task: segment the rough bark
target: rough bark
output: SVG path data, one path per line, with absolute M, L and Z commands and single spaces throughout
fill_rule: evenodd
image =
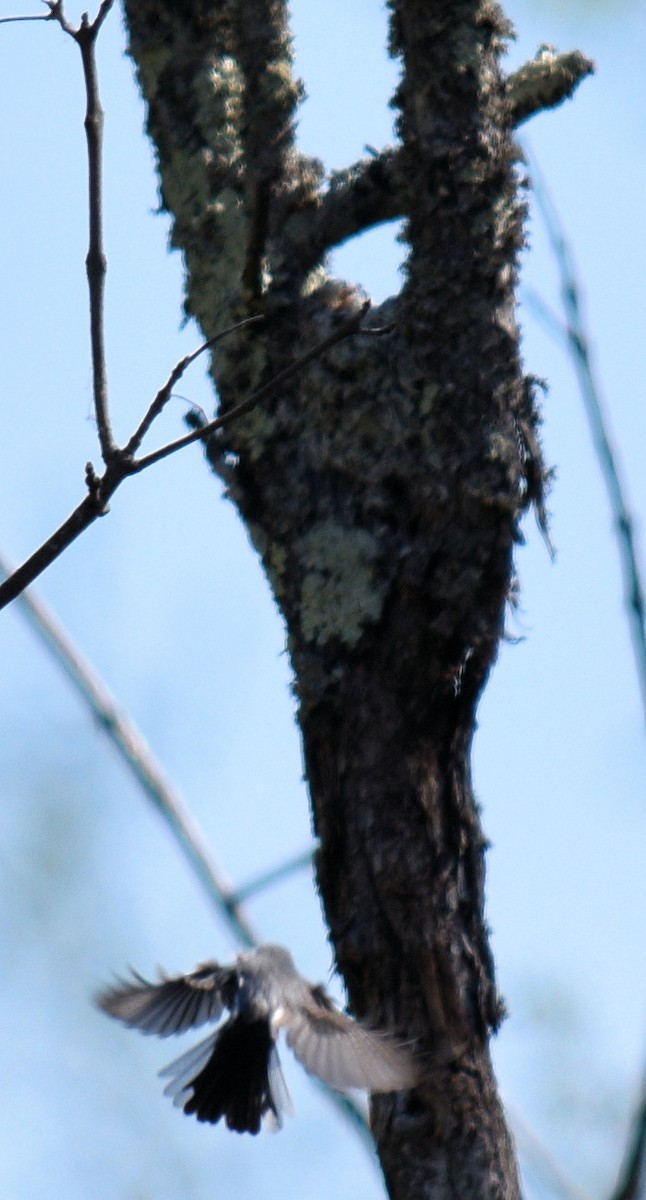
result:
M 373 1128 L 391 1197 L 516 1198 L 517 1169 L 493 1077 L 487 1041 L 502 1015 L 483 913 L 484 842 L 469 771 L 476 704 L 500 642 L 521 515 L 531 501 L 540 505 L 542 474 L 531 385 L 521 374 L 514 311 L 517 254 L 522 240 L 522 208 L 514 171 L 513 104 L 498 62 L 508 30 L 498 5 L 487 0 L 391 0 L 391 40 L 404 69 L 398 96 L 400 147 L 332 179 L 294 149 L 294 114 L 301 88 L 293 79 L 284 0 L 125 0 L 131 47 L 148 108 L 150 133 L 157 148 L 163 203 L 173 216 L 173 241 L 184 253 L 187 269 L 186 304 L 208 336 L 245 314 L 263 312 L 266 324 L 218 346 L 211 364 L 223 412 L 323 336 L 364 300 L 360 289 L 325 275 L 324 253 L 340 240 L 390 214 L 406 214 L 409 251 L 402 293 L 371 314 L 366 326 L 393 323 L 387 335 L 358 334 L 315 362 L 276 397 L 209 444 L 209 457 L 243 516 L 286 623 L 318 849 L 318 881 L 335 953 L 355 1014 L 412 1038 L 426 1067 L 423 1084 L 413 1092 L 373 1101 Z

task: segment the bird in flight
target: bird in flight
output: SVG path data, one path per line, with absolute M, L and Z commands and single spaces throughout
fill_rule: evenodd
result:
M 298 972 L 288 951 L 278 945 L 263 945 L 238 955 L 232 966 L 208 961 L 189 974 L 171 977 L 161 973 L 159 982 L 151 983 L 133 971 L 131 980 L 121 980 L 95 997 L 99 1008 L 129 1027 L 164 1038 L 210 1022 L 218 1022 L 226 1009 L 230 1015 L 215 1031 L 160 1072 L 168 1081 L 164 1091 L 184 1112 L 213 1125 L 223 1118 L 229 1129 L 257 1134 L 264 1118 L 277 1129 L 281 1126 L 283 1113 L 293 1111 L 275 1047 L 279 1031 L 285 1029 L 287 1043 L 306 1070 L 336 1089 L 363 1088 L 373 1092 L 390 1092 L 416 1086 L 419 1071 L 410 1053 L 388 1034 L 368 1029 L 340 1011 L 322 987 L 308 983 Z

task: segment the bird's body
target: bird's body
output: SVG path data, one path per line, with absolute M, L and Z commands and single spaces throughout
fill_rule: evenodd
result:
M 322 987 L 311 985 L 297 972 L 290 954 L 281 946 L 265 945 L 239 955 L 230 967 L 209 961 L 186 976 L 162 977 L 153 984 L 133 972 L 133 978 L 97 996 L 98 1007 L 128 1026 L 164 1037 L 210 1022 L 218 1022 L 226 1008 L 230 1015 L 210 1036 L 160 1072 L 170 1079 L 165 1091 L 185 1113 L 194 1113 L 198 1120 L 215 1123 L 223 1117 L 229 1129 L 257 1134 L 264 1116 L 280 1127 L 282 1114 L 291 1107 L 275 1044 L 281 1028 L 285 1028 L 287 1043 L 306 1070 L 335 1088 L 363 1088 L 382 1093 L 415 1086 L 418 1071 L 409 1053 L 386 1034 L 369 1030 L 338 1010 Z

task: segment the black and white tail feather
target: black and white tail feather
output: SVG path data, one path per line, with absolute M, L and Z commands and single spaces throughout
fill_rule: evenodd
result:
M 275 1044 L 281 1028 L 285 1029 L 287 1043 L 306 1070 L 337 1089 L 364 1088 L 373 1092 L 390 1092 L 416 1086 L 419 1071 L 410 1053 L 387 1034 L 371 1030 L 339 1011 L 322 987 L 309 984 L 297 971 L 290 955 L 283 947 L 266 945 L 239 955 L 231 967 L 208 962 L 186 976 L 168 977 L 162 973 L 158 983 L 152 983 L 133 971 L 131 980 L 122 980 L 96 997 L 98 1006 L 109 1015 L 142 1032 L 167 1037 L 210 1022 L 218 1022 L 226 1009 L 230 1015 L 214 1032 L 159 1072 L 167 1081 L 165 1092 L 186 1114 L 195 1114 L 197 1120 L 216 1123 L 223 1117 L 229 1129 L 257 1134 L 262 1123 L 280 1129 L 283 1116 L 293 1111 Z

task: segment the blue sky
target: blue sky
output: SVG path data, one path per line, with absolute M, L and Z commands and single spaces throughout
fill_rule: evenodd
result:
M 522 315 L 526 369 L 548 380 L 543 444 L 558 474 L 549 500 L 557 559 L 553 565 L 531 517 L 517 559 L 523 605 L 509 620 L 510 634 L 480 706 L 474 775 L 490 850 L 487 901 L 500 982 L 511 1014 L 494 1048 L 503 1094 L 590 1198 L 609 1194 L 621 1155 L 627 1115 L 644 1055 L 644 835 L 646 831 L 644 730 L 609 511 L 570 362 L 526 312 Z M 235 949 L 156 815 L 151 812 L 17 611 L 0 615 L 0 1002 L 3 1023 L 0 1193 L 34 1200 L 253 1196 L 322 1195 L 379 1197 L 380 1182 L 364 1152 L 300 1072 L 288 1069 L 298 1115 L 277 1138 L 240 1139 L 180 1118 L 163 1097 L 155 1073 L 176 1051 L 124 1032 L 95 1014 L 87 1000 L 93 988 L 127 963 L 180 970 Z M 238 882 L 309 844 L 310 827 L 281 626 L 241 525 L 194 447 L 123 486 L 111 510 L 44 575 L 38 587 L 139 725 L 201 822 L 226 873 Z M 0 411 L 0 549 L 15 560 L 25 557 L 79 501 L 86 459 L 98 457 L 92 419 L 84 267 L 86 232 L 82 81 L 75 48 L 54 26 L 43 23 L 0 27 L 2 86 L 0 130 L 2 296 Z M 595 359 L 644 562 L 646 497 L 643 326 L 646 262 L 643 233 L 646 11 L 642 3 L 569 7 L 517 1 L 507 8 L 519 31 L 509 65 L 523 62 L 543 42 L 582 49 L 597 61 L 598 71 L 563 108 L 527 123 L 521 136 L 539 163 L 571 240 L 583 288 Z M 109 370 L 116 431 L 124 439 L 176 360 L 200 342 L 197 329 L 181 325 L 182 262 L 166 252 L 167 221 L 154 214 L 157 187 L 117 15 L 112 14 L 99 45 L 106 132 Z M 302 146 L 334 168 L 391 139 L 390 96 L 397 68 L 385 55 L 385 15 L 373 0 L 317 5 L 293 3 L 297 64 L 310 92 L 299 122 Z M 255 900 L 249 909 L 265 937 L 286 942 L 312 979 L 326 978 L 331 961 L 311 881 L 305 873 Z M 391 227 L 357 240 L 334 255 L 334 270 L 363 284 L 377 301 L 397 290 L 401 251 Z M 559 280 L 539 221 L 532 214 L 522 279 L 556 309 Z M 179 390 L 209 411 L 213 403 L 200 365 Z M 177 400 L 162 420 L 158 439 L 180 433 L 184 405 Z M 528 1172 L 529 1194 L 543 1194 L 538 1177 Z

